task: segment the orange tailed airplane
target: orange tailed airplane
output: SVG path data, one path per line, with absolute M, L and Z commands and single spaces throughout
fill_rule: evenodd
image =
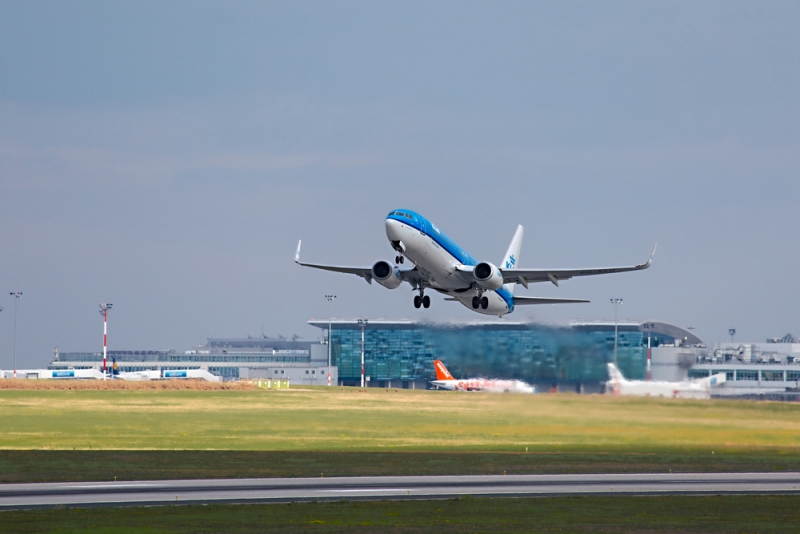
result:
M 437 380 L 431 381 L 434 386 L 441 389 L 452 390 L 475 391 L 504 392 L 527 393 L 535 393 L 534 388 L 526 383 L 518 380 L 496 380 L 481 378 L 475 378 L 460 380 L 455 379 L 440 360 L 435 360 L 434 364 Z

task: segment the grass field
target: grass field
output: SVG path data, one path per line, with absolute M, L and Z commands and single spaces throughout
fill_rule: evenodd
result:
M 17 533 L 50 532 L 68 533 L 89 531 L 103 534 L 224 532 L 228 533 L 315 532 L 406 532 L 410 533 L 483 532 L 575 532 L 652 533 L 671 532 L 694 533 L 795 533 L 800 523 L 800 498 L 792 496 L 748 496 L 713 497 L 577 497 L 526 499 L 491 499 L 469 498 L 441 501 L 361 502 L 338 502 L 260 505 L 227 505 L 30 511 L 2 513 L 0 530 Z
M 444 474 L 709 471 L 755 471 L 800 470 L 800 405 L 741 401 L 702 401 L 567 395 L 508 395 L 375 389 L 319 388 L 276 391 L 254 390 L 0 390 L 0 482 L 176 478 L 280 476 L 326 476 Z
M 0 390 L 0 449 L 163 449 L 309 451 L 476 451 L 523 452 L 525 447 L 550 450 L 560 447 L 610 446 L 615 447 L 779 447 L 792 449 L 800 447 L 800 406 L 787 403 L 759 403 L 744 401 L 705 401 L 566 395 L 512 395 L 447 392 L 343 388 L 272 391 L 74 391 Z

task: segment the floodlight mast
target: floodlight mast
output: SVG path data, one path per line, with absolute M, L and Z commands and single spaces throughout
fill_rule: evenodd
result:
M 99 303 L 100 312 L 103 316 L 104 327 L 103 330 L 103 380 L 106 380 L 107 362 L 107 316 L 108 310 L 112 309 L 113 303 Z
M 17 379 L 17 357 L 16 359 L 17 351 L 17 304 L 22 295 L 22 292 L 17 291 L 13 292 L 9 292 L 11 296 L 15 297 L 15 304 L 14 327 L 14 342 L 13 346 L 14 354 L 14 367 L 13 378 Z
M 734 337 L 736 333 L 736 329 L 734 328 L 730 328 L 728 331 L 729 334 L 731 338 L 731 343 L 733 343 Z
M 648 335 L 647 354 L 647 365 L 646 369 L 647 375 L 647 381 L 652 381 L 651 364 L 651 332 L 654 327 L 654 323 L 644 323 L 643 326 L 647 331 Z
M 613 298 L 609 300 L 614 304 L 614 311 L 615 315 L 614 324 L 615 328 L 614 345 L 614 364 L 618 367 L 617 349 L 618 343 L 617 339 L 618 339 L 617 306 L 623 302 L 623 298 Z
M 369 321 L 365 318 L 361 319 L 358 319 L 358 323 L 361 327 L 361 388 L 365 388 L 364 357 L 365 331 L 365 328 L 368 322 Z
M 331 386 L 331 376 L 332 350 L 331 346 L 332 336 L 332 324 L 331 305 L 333 300 L 337 298 L 337 295 L 327 294 L 324 296 L 329 303 L 329 320 L 328 343 L 328 373 L 327 380 L 328 386 Z

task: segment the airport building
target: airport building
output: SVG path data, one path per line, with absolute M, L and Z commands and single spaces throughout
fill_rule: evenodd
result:
M 608 377 L 606 363 L 615 361 L 615 323 L 607 321 L 575 322 L 565 327 L 522 322 L 488 321 L 441 323 L 407 320 L 368 320 L 364 326 L 364 361 L 367 386 L 426 389 L 434 378 L 433 360 L 442 360 L 454 376 L 517 379 L 535 386 L 540 391 L 602 392 Z M 291 384 L 326 385 L 331 373 L 331 384 L 358 386 L 361 376 L 362 325 L 356 320 L 335 320 L 331 322 L 331 344 L 327 344 L 329 322 L 312 320 L 308 323 L 320 329 L 320 340 L 257 337 L 237 338 L 209 338 L 206 344 L 187 351 L 108 351 L 108 366 L 115 359 L 120 372 L 202 369 L 226 380 L 251 379 L 289 379 Z M 800 341 L 790 336 L 761 343 L 721 343 L 709 348 L 689 330 L 661 322 L 620 321 L 616 325 L 616 362 L 627 379 L 647 379 L 648 350 L 650 346 L 652 380 L 671 381 L 700 378 L 723 372 L 728 376 L 725 385 L 715 389 L 715 395 L 800 394 Z M 102 369 L 102 352 L 61 352 L 47 368 L 51 370 Z M 327 367 L 330 348 L 332 366 Z
M 362 325 L 364 329 L 365 373 L 369 386 L 383 387 L 426 388 L 434 376 L 433 359 L 442 360 L 454 376 L 517 379 L 536 386 L 539 391 L 555 390 L 585 392 L 600 392 L 608 378 L 606 364 L 615 360 L 615 324 L 611 322 L 577 322 L 565 327 L 511 321 L 481 321 L 453 324 L 434 323 L 406 320 L 369 320 L 364 326 L 356 320 L 336 320 L 331 322 L 331 342 L 332 364 L 338 368 L 339 384 L 356 385 L 360 383 Z M 691 360 L 683 371 L 684 376 L 696 357 L 693 347 L 703 346 L 701 340 L 687 330 L 661 322 L 646 323 L 623 321 L 617 323 L 616 361 L 625 376 L 634 379 L 644 379 L 646 375 L 648 339 L 651 347 L 662 348 L 661 355 L 666 362 L 674 351 L 687 351 Z M 329 327 L 328 321 L 312 321 L 308 323 L 326 332 Z M 665 364 L 663 372 L 672 372 L 671 367 Z M 686 355 L 671 359 L 687 361 Z
M 770 339 L 763 343 L 720 343 L 698 356 L 695 363 L 688 372 L 689 378 L 700 378 L 719 373 L 725 373 L 727 380 L 717 393 L 724 395 L 774 395 L 774 400 L 788 400 L 792 396 L 794 401 L 800 392 L 800 341 L 789 334 L 783 338 Z
M 206 345 L 196 347 L 187 351 L 152 351 L 144 350 L 138 351 L 110 350 L 107 354 L 107 366 L 115 359 L 119 372 L 137 372 L 149 370 L 162 371 L 201 369 L 227 380 L 250 379 L 272 379 L 289 380 L 292 384 L 323 385 L 328 384 L 328 372 L 331 372 L 331 383 L 336 385 L 338 378 L 335 367 L 328 368 L 328 347 L 319 340 L 310 340 L 258 337 L 242 338 L 209 338 Z M 79 369 L 102 369 L 103 352 L 57 352 L 47 369 L 54 370 Z

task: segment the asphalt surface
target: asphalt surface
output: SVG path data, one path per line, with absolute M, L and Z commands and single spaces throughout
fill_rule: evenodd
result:
M 317 501 L 326 500 L 437 499 L 467 495 L 519 497 L 526 496 L 554 496 L 596 494 L 648 495 L 679 494 L 759 494 L 800 492 L 800 473 L 693 473 L 689 474 L 620 474 L 455 476 L 381 477 L 222 479 L 69 483 L 0 484 L 0 509 L 14 509 L 71 506 L 105 506 Z

